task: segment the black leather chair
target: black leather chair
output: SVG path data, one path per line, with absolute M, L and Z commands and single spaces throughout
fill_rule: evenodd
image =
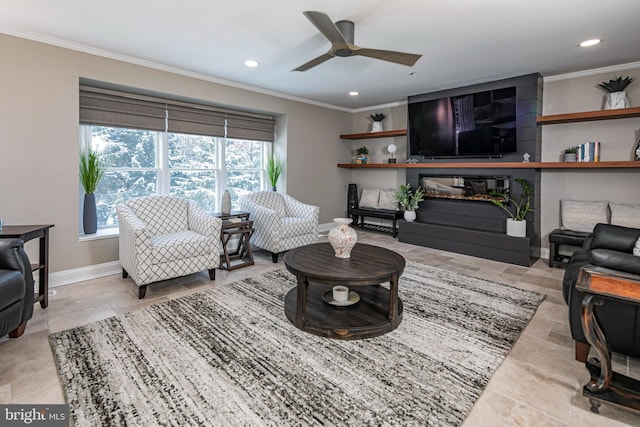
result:
M 28 321 L 32 316 L 34 301 L 34 285 L 30 263 L 28 257 L 23 248 L 23 241 L 18 239 L 0 239 L 0 338 L 8 334 L 12 338 L 17 338 L 23 334 Z
M 640 229 L 631 228 L 601 223 L 596 225 L 592 234 L 586 240 L 582 248 L 577 250 L 573 255 L 566 269 L 563 281 L 563 296 L 569 307 L 569 318 L 572 337 L 576 343 L 576 360 L 586 363 L 590 347 L 582 331 L 581 318 L 581 304 L 585 294 L 575 289 L 575 285 L 579 272 L 583 267 L 596 266 L 633 275 L 637 275 L 640 282 L 640 256 L 633 256 L 633 249 L 640 235 Z M 612 351 L 634 357 L 640 357 L 640 306 L 615 300 L 607 300 L 606 304 L 595 307 L 594 311 L 598 321 L 610 345 Z

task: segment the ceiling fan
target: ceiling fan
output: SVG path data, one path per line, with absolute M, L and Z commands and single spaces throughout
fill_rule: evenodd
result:
M 330 50 L 326 53 L 296 68 L 292 71 L 306 71 L 334 57 L 363 56 L 400 64 L 407 66 L 413 66 L 422 55 L 394 51 L 364 48 L 354 45 L 354 21 L 344 20 L 339 21 L 334 24 L 326 13 L 314 11 L 305 11 L 303 13 L 307 18 L 332 44 Z

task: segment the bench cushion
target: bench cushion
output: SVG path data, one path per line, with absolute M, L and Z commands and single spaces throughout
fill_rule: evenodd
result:
M 591 233 L 597 223 L 609 223 L 608 212 L 608 201 L 585 201 L 561 199 L 561 213 L 562 229 Z

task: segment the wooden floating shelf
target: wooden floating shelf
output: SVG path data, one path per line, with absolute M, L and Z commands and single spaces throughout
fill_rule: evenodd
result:
M 358 133 L 350 134 L 344 134 L 340 135 L 341 140 L 342 139 L 357 140 L 361 139 L 365 139 L 380 138 L 389 137 L 406 136 L 407 132 L 406 129 L 402 129 L 398 130 L 393 130 L 377 132 Z
M 522 162 L 480 162 L 458 163 L 402 163 L 390 164 L 386 163 L 380 164 L 336 164 L 339 168 L 362 169 L 408 169 L 419 168 L 423 169 L 436 168 L 458 168 L 481 169 L 602 169 L 625 168 L 640 168 L 640 161 L 602 161 L 600 162 L 530 162 L 526 163 Z
M 563 114 L 540 116 L 537 117 L 537 123 L 542 125 L 549 124 L 574 123 L 579 122 L 605 120 L 640 117 L 640 107 L 634 107 L 632 108 L 582 112 Z

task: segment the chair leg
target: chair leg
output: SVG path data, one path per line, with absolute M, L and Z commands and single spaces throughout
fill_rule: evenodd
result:
M 587 362 L 589 353 L 591 346 L 590 344 L 576 341 L 575 344 L 575 359 L 580 362 L 585 363 Z
M 278 261 L 278 253 L 272 253 L 272 259 L 273 263 L 277 263 Z
M 15 329 L 13 331 L 9 332 L 9 337 L 12 338 L 17 338 L 21 336 L 25 332 L 27 324 L 27 321 L 25 321 Z
M 129 275 L 127 271 L 123 268 L 122 271 L 122 278 L 125 279 L 129 277 Z
M 210 280 L 215 280 L 215 276 L 216 272 L 215 267 L 214 269 L 210 269 L 208 270 L 209 274 Z
M 141 285 L 143 286 L 139 286 L 138 293 L 138 298 L 140 299 L 144 299 L 146 294 L 147 286 L 148 285 Z

